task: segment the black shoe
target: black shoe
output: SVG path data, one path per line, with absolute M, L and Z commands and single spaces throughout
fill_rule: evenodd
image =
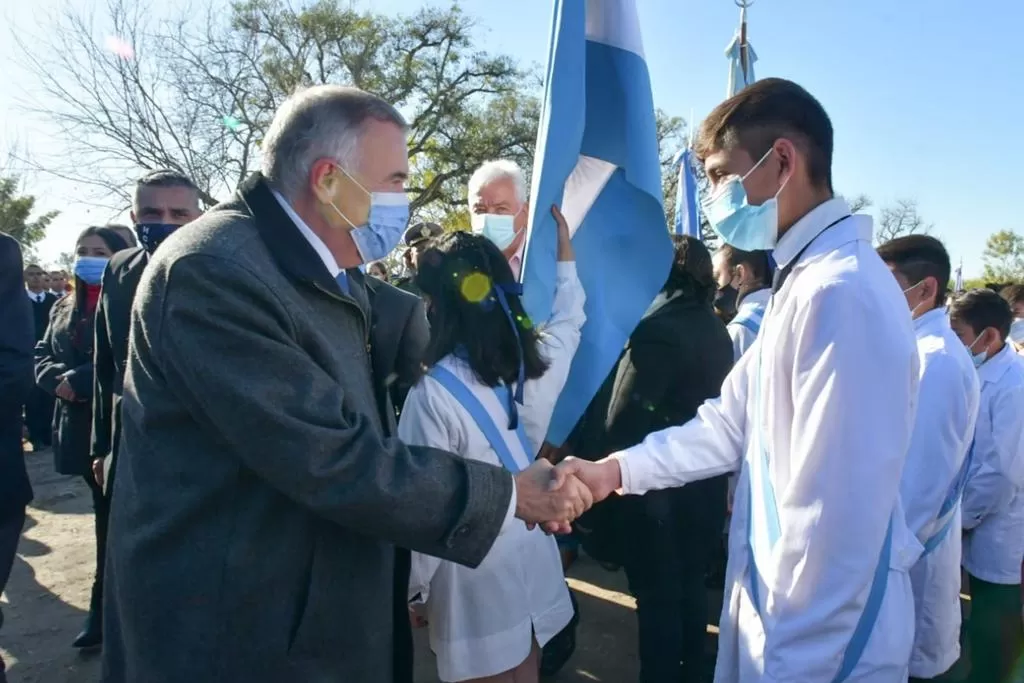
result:
M 80 649 L 86 649 L 98 647 L 102 645 L 102 633 L 100 627 L 93 627 L 89 620 L 87 620 L 86 628 L 79 634 L 73 642 L 73 647 Z
M 81 649 L 95 648 L 102 645 L 102 593 L 100 584 L 94 583 L 90 604 L 90 608 L 82 631 L 73 642 L 73 647 Z

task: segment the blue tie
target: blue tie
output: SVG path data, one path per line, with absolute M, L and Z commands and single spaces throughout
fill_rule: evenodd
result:
M 335 279 L 343 293 L 350 296 L 350 290 L 347 275 L 345 271 L 340 271 Z

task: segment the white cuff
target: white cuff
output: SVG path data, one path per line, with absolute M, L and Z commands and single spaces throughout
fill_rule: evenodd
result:
M 619 467 L 621 483 L 621 491 L 624 495 L 633 493 L 632 486 L 632 479 L 626 450 L 609 455 L 608 457 L 617 461 Z

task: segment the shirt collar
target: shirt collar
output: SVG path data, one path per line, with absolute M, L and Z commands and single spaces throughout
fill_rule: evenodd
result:
M 35 293 L 30 290 L 26 289 L 27 296 L 34 302 L 40 302 L 45 299 L 46 292 Z
M 851 214 L 850 209 L 846 201 L 837 197 L 828 200 L 814 208 L 795 223 L 778 242 L 772 254 L 779 268 L 784 268 L 795 258 L 800 251 L 819 235 L 825 227 Z
M 300 216 L 294 210 L 284 197 L 275 190 L 271 190 L 274 197 L 282 208 L 316 252 L 333 278 L 337 278 L 342 271 L 330 251 L 321 239 L 317 236 Z
M 1011 344 L 1007 341 L 1003 349 L 984 363 L 979 369 L 979 377 L 982 382 L 998 383 L 1012 363 L 1019 362 L 1016 351 Z
M 517 282 L 519 279 L 522 266 L 523 256 L 525 250 L 526 240 L 524 239 L 519 249 L 513 256 L 509 258 L 509 265 L 513 272 L 514 278 Z
M 930 332 L 949 327 L 948 316 L 944 308 L 939 307 L 931 310 L 914 319 L 913 324 L 916 332 Z

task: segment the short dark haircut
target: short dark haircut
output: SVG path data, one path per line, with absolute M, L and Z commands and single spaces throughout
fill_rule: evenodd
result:
M 699 240 L 693 237 L 680 235 L 672 235 L 674 250 L 674 257 L 668 278 L 663 288 L 664 293 L 671 295 L 677 293 L 682 296 L 710 304 L 713 300 L 717 288 L 713 273 L 711 256 L 706 246 Z
M 961 323 L 969 326 L 976 335 L 980 335 L 984 330 L 991 327 L 998 330 L 1003 340 L 1008 337 L 1013 320 L 1013 314 L 1007 301 L 994 291 L 987 289 L 974 289 L 954 298 L 949 307 L 949 317 L 952 323 Z
M 197 193 L 197 204 L 199 190 L 193 180 L 183 173 L 170 169 L 156 169 L 148 172 L 139 178 L 136 183 L 133 202 L 137 207 L 139 191 L 143 188 L 157 188 L 180 187 L 192 190 Z
M 31 268 L 35 268 L 45 272 L 38 264 L 34 263 L 29 263 L 25 265 L 24 270 L 26 271 Z
M 943 305 L 947 296 L 949 281 L 951 274 L 951 264 L 948 252 L 941 241 L 929 235 L 913 234 L 894 239 L 880 246 L 877 251 L 882 260 L 892 267 L 904 277 L 910 285 L 916 285 L 928 277 L 934 278 L 939 283 L 933 304 L 937 307 Z
M 507 260 L 499 249 L 487 238 L 467 232 L 459 231 L 446 234 L 432 241 L 420 258 L 415 283 L 428 299 L 428 314 L 431 324 L 431 339 L 424 357 L 428 367 L 457 350 L 462 351 L 476 376 L 485 384 L 493 387 L 502 382 L 510 385 L 517 380 L 520 358 L 519 344 L 509 321 L 498 302 L 494 286 L 514 286 L 516 281 Z M 506 293 L 507 302 L 518 327 L 526 379 L 535 379 L 543 375 L 549 366 L 540 351 L 538 334 L 526 315 L 519 296 Z M 471 275 L 483 291 L 467 297 L 465 290 Z
M 1024 302 L 1024 285 L 1016 284 L 1012 285 L 1009 285 L 1001 289 L 1000 294 L 1010 305 L 1011 307 Z
M 738 147 L 746 151 L 752 159 L 758 160 L 767 153 L 776 140 L 783 137 L 792 140 L 807 157 L 810 181 L 815 185 L 832 191 L 833 128 L 827 113 L 819 102 L 798 84 L 778 78 L 767 78 L 754 83 L 720 104 L 705 118 L 696 137 L 693 150 L 701 162 L 714 152 Z
M 771 286 L 772 272 L 768 252 L 763 250 L 747 251 L 736 248 L 728 244 L 724 244 L 718 250 L 725 260 L 726 265 L 733 268 L 743 265 L 750 270 L 758 284 L 765 286 Z

